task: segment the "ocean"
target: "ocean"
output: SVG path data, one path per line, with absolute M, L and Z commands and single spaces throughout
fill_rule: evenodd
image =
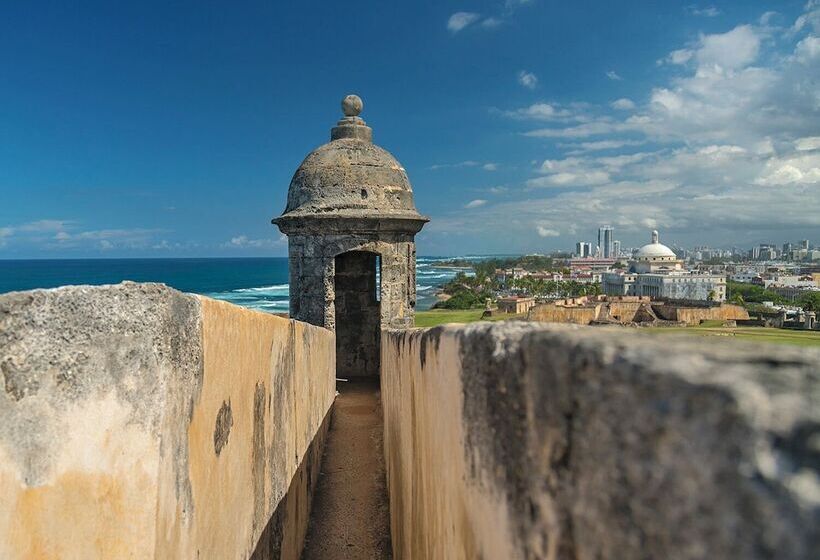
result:
M 194 258 L 170 259 L 76 259 L 54 260 L 0 260 L 0 293 L 39 288 L 50 288 L 65 285 L 90 285 L 113 284 L 128 280 L 139 282 L 160 282 L 184 292 L 196 293 L 265 312 L 288 312 L 288 258 Z M 457 269 L 435 266 L 439 262 L 451 257 L 417 257 L 417 310 L 429 309 L 435 302 L 435 290 L 457 274 Z

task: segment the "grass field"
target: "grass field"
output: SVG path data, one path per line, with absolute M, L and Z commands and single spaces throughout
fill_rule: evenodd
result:
M 683 334 L 704 337 L 718 337 L 727 339 L 784 344 L 820 348 L 820 331 L 806 331 L 757 327 L 730 327 L 714 326 L 706 324 L 692 327 L 651 327 L 640 330 L 653 334 L 661 335 L 674 334 Z
M 804 331 L 768 328 L 762 327 L 723 327 L 721 321 L 710 321 L 698 326 L 686 327 L 650 327 L 638 329 L 626 329 L 630 332 L 644 332 L 656 335 L 681 334 L 704 337 L 714 337 L 724 340 L 738 340 L 795 345 L 809 347 L 820 347 L 820 331 Z M 471 310 L 437 310 L 421 311 L 416 313 L 416 327 L 430 327 L 447 323 L 469 323 L 481 320 L 483 309 Z M 493 321 L 500 321 L 514 319 L 524 319 L 525 315 L 503 315 L 486 319 Z
M 415 323 L 417 327 L 429 327 L 449 323 L 469 323 L 482 320 L 483 309 L 457 310 L 436 309 L 434 310 L 422 311 L 415 313 Z M 504 316 L 491 317 L 484 320 L 493 321 L 497 321 L 518 318 L 525 318 L 525 315 L 502 315 Z

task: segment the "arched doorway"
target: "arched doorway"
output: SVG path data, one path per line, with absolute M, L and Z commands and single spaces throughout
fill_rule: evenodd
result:
M 337 365 L 337 377 L 344 378 L 369 377 L 378 377 L 380 372 L 380 284 L 377 276 L 380 265 L 379 254 L 365 251 L 351 251 L 338 255 L 335 259 L 335 275 L 334 279 L 335 291 L 335 318 Z

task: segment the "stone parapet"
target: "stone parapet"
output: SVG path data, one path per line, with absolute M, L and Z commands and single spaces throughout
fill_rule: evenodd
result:
M 329 411 L 334 398 L 335 347 L 333 334 L 324 329 L 169 289 L 163 285 L 124 283 L 116 286 L 62 288 L 0 295 L 0 362 L 5 390 L 0 392 L 0 559 L 214 558 L 299 559 L 306 529 L 311 492 L 316 480 Z
M 381 370 L 386 462 L 395 559 L 447 558 L 564 559 L 592 558 L 692 560 L 705 558 L 738 559 L 810 559 L 820 548 L 820 489 L 817 441 L 820 436 L 820 352 L 808 349 L 663 337 L 662 341 L 645 334 L 608 332 L 594 328 L 514 322 L 383 332 Z

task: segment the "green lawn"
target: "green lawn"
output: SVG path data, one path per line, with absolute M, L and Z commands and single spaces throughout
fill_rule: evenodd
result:
M 820 331 L 806 331 L 779 329 L 759 327 L 722 327 L 722 321 L 708 321 L 701 325 L 689 327 L 650 327 L 638 329 L 627 329 L 628 332 L 643 332 L 662 335 L 671 334 L 682 334 L 706 337 L 715 337 L 722 340 L 740 340 L 794 345 L 812 347 L 820 347 Z M 430 327 L 447 323 L 469 323 L 481 320 L 483 309 L 459 310 L 441 310 L 440 309 L 416 312 L 416 327 Z M 498 315 L 485 320 L 498 321 L 514 319 L 526 319 L 526 315 Z
M 707 324 L 690 327 L 651 327 L 639 330 L 655 334 L 684 334 L 705 337 L 716 337 L 722 339 L 740 340 L 794 345 L 812 347 L 820 347 L 820 331 L 807 331 L 780 329 L 760 327 L 724 327 Z
M 434 310 L 422 311 L 415 313 L 415 323 L 417 327 L 430 327 L 442 324 L 451 323 L 469 323 L 482 320 L 483 309 L 457 310 L 436 309 Z M 525 314 L 521 315 L 501 315 L 484 319 L 490 321 L 495 321 L 526 318 Z

